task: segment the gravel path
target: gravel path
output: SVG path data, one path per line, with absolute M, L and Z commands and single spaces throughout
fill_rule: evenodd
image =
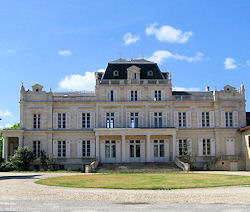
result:
M 165 190 L 131 190 L 109 189 L 75 188 L 71 188 L 57 187 L 40 185 L 33 183 L 37 180 L 52 177 L 60 176 L 81 175 L 80 173 L 37 173 L 34 172 L 30 173 L 0 173 L 0 199 L 19 200 L 97 200 L 104 201 L 127 202 L 152 202 L 191 203 L 245 203 L 250 204 L 250 186 L 236 186 L 228 187 L 206 188 L 187 189 Z M 250 176 L 250 172 L 217 172 L 217 174 L 237 174 Z M 215 172 L 205 172 L 207 173 L 211 173 L 215 174 Z

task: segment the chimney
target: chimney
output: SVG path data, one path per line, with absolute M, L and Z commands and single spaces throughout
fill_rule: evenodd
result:
M 206 91 L 209 91 L 210 89 L 210 87 L 208 86 L 206 86 Z

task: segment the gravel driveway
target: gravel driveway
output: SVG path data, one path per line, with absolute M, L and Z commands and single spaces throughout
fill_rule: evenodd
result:
M 228 187 L 206 188 L 187 189 L 165 190 L 131 190 L 109 189 L 76 188 L 71 188 L 57 187 L 40 185 L 33 183 L 37 180 L 52 177 L 60 176 L 81 175 L 80 173 L 37 173 L 33 172 L 31 173 L 0 173 L 0 199 L 17 200 L 93 200 L 121 202 L 154 202 L 185 203 L 245 203 L 250 204 L 250 186 L 236 186 Z M 205 173 L 224 174 L 237 174 L 250 176 L 250 172 L 207 172 Z

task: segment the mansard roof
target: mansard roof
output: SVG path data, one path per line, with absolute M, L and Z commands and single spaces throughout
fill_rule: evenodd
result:
M 162 73 L 156 63 L 143 59 L 119 59 L 109 63 L 106 69 L 104 74 L 103 79 L 127 79 L 127 69 L 132 66 L 136 66 L 141 69 L 140 70 L 140 79 L 166 79 L 166 74 Z M 152 71 L 153 72 L 152 76 L 148 76 L 148 71 Z M 114 71 L 118 71 L 118 75 L 116 76 L 115 77 L 113 73 Z

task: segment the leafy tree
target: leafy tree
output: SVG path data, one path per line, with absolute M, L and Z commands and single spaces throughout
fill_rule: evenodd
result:
M 19 147 L 16 151 L 14 155 L 11 160 L 16 170 L 20 170 L 24 171 L 29 170 L 29 168 L 31 164 L 34 160 L 35 158 L 33 152 L 27 147 Z

